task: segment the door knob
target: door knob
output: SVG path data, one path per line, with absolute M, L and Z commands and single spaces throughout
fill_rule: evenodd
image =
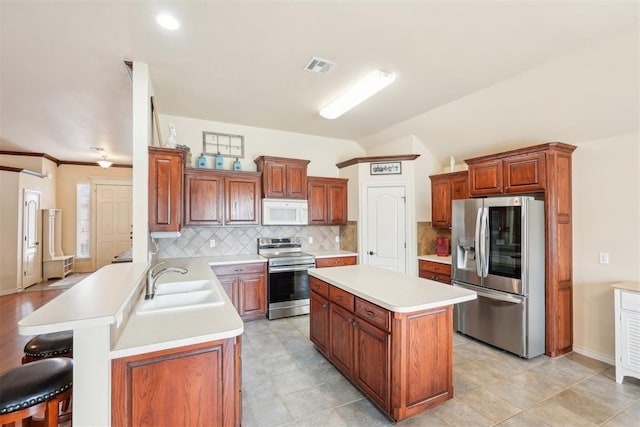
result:
M 372 251 L 369 251 L 368 253 L 369 255 L 373 255 L 376 253 Z

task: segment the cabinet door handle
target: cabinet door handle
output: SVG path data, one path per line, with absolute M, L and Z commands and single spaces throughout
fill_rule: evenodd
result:
M 323 303 L 322 306 L 323 308 L 327 308 L 328 307 L 328 303 Z

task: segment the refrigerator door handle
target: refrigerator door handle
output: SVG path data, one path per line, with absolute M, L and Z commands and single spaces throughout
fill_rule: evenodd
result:
M 488 251 L 489 249 L 487 245 L 489 236 L 489 219 L 488 214 L 489 208 L 485 207 L 483 211 L 481 232 L 482 246 L 481 244 L 482 257 L 482 277 L 486 278 L 488 276 L 489 264 L 489 260 Z
M 477 213 L 475 226 L 475 239 L 476 267 L 476 272 L 479 277 L 482 277 L 482 268 L 483 262 L 482 257 L 483 257 L 481 229 L 482 220 L 483 208 L 478 208 Z
M 484 297 L 490 299 L 502 301 L 516 304 L 520 304 L 524 303 L 525 299 L 524 297 L 513 296 L 505 293 L 500 293 L 488 292 L 478 289 L 478 287 L 470 287 L 462 285 L 456 282 L 454 282 L 453 286 L 471 290 L 475 291 L 478 297 Z

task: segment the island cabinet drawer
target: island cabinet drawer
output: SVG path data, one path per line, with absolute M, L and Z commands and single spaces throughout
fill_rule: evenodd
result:
M 627 310 L 638 312 L 640 313 L 640 294 L 636 293 L 628 292 L 621 292 L 621 305 L 622 309 Z
M 320 280 L 314 277 L 310 277 L 310 289 L 313 291 L 326 298 L 329 298 L 329 286 L 327 283 Z
M 251 264 L 237 264 L 217 266 L 213 266 L 211 267 L 214 273 L 218 276 L 231 275 L 244 274 L 265 273 L 266 263 L 253 263 Z
M 319 258 L 316 259 L 316 267 L 319 268 L 331 267 L 340 266 L 353 265 L 357 264 L 357 256 L 347 256 L 345 257 Z
M 335 286 L 330 286 L 329 292 L 331 297 L 329 298 L 331 302 L 341 306 L 352 312 L 354 311 L 354 295 L 350 294 L 350 293 L 338 288 L 334 287 Z
M 385 331 L 390 331 L 390 312 L 376 305 L 357 297 L 355 299 L 355 313 L 363 319 Z

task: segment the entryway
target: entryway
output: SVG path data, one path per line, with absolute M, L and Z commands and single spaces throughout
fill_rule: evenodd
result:
M 26 189 L 24 191 L 23 220 L 23 236 L 22 241 L 23 245 L 22 256 L 22 290 L 38 282 L 41 274 L 41 265 L 39 253 L 39 221 L 41 193 L 38 191 Z
M 112 262 L 115 256 L 132 247 L 132 189 L 131 185 L 98 184 L 96 188 L 96 263 L 95 268 L 96 270 Z

